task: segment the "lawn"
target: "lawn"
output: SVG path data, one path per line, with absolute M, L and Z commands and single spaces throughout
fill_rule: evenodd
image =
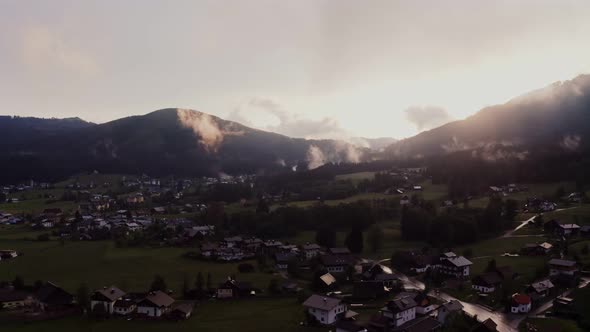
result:
M 278 298 L 276 299 L 257 299 L 238 301 L 211 301 L 200 304 L 194 312 L 194 316 L 187 321 L 179 322 L 137 321 L 128 321 L 116 319 L 97 321 L 80 318 L 71 318 L 52 321 L 3 325 L 2 330 L 18 332 L 47 332 L 52 331 L 69 332 L 88 331 L 99 332 L 103 331 L 114 332 L 140 331 L 151 332 L 161 332 L 173 331 L 177 332 L 190 331 L 280 331 L 288 332 L 309 331 L 324 331 L 322 329 L 303 327 L 298 324 L 303 321 L 304 315 L 301 305 L 293 298 Z
M 354 183 L 356 184 L 364 180 L 373 180 L 375 177 L 375 172 L 357 172 L 359 173 L 354 173 L 337 175 L 334 179 L 338 181 L 341 180 L 350 180 Z
M 565 210 L 547 213 L 543 214 L 543 219 L 546 221 L 553 219 L 557 219 L 559 221 L 563 223 L 576 223 L 580 225 L 590 225 L 590 204 L 577 204 L 571 206 Z
M 528 332 L 526 329 L 526 324 L 528 323 L 534 325 L 538 329 L 537 332 L 582 332 L 583 330 L 577 326 L 576 322 L 569 320 L 553 318 L 529 318 L 522 322 L 519 328 L 520 331 L 524 332 Z
M 163 276 L 169 287 L 177 293 L 181 290 L 185 275 L 192 285 L 199 271 L 205 276 L 211 272 L 213 288 L 232 274 L 239 280 L 252 282 L 257 288 L 266 289 L 271 278 L 280 278 L 268 273 L 252 273 L 244 274 L 238 273 L 237 267 L 240 263 L 221 263 L 192 260 L 181 256 L 190 249 L 176 248 L 115 248 L 113 241 L 79 242 L 67 242 L 63 246 L 57 241 L 42 242 L 4 239 L 0 234 L 0 248 L 17 250 L 24 255 L 12 260 L 0 262 L 0 274 L 2 280 L 11 280 L 18 275 L 22 276 L 28 284 L 38 280 L 51 280 L 70 291 L 75 291 L 82 281 L 92 288 L 98 288 L 108 285 L 115 284 L 129 291 L 143 291 L 147 289 L 156 274 Z
M 77 204 L 72 201 L 60 201 L 48 203 L 48 199 L 42 198 L 38 198 L 34 199 L 26 200 L 16 203 L 8 203 L 0 204 L 0 211 L 15 214 L 31 214 L 36 215 L 42 213 L 44 209 L 49 208 L 61 208 L 65 212 L 73 212 L 77 208 Z

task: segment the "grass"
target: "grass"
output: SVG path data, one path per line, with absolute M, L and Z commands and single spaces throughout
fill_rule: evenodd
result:
M 99 332 L 104 331 L 113 332 L 134 331 L 157 332 L 173 331 L 177 332 L 190 331 L 281 331 L 288 332 L 311 331 L 322 331 L 318 329 L 299 326 L 299 322 L 303 321 L 304 315 L 301 305 L 293 298 L 282 298 L 278 299 L 258 299 L 239 301 L 212 301 L 204 303 L 198 306 L 191 319 L 182 322 L 130 321 L 115 319 L 97 321 L 81 318 L 72 318 L 43 322 L 2 325 L 3 330 L 18 332 L 47 332 L 52 331 L 69 332 L 88 331 Z
M 546 213 L 543 216 L 544 220 L 547 221 L 552 219 L 556 219 L 563 223 L 576 223 L 580 225 L 590 225 L 590 204 L 584 204 L 582 205 L 573 205 L 569 208 L 561 211 Z
M 181 290 L 184 277 L 192 284 L 200 271 L 206 279 L 207 273 L 211 273 L 213 287 L 233 274 L 239 280 L 252 282 L 257 288 L 266 289 L 271 278 L 280 278 L 268 273 L 252 273 L 244 274 L 238 273 L 237 267 L 240 263 L 219 263 L 186 259 L 181 256 L 190 249 L 176 248 L 115 248 L 113 241 L 81 242 L 66 242 L 63 246 L 57 241 L 40 242 L 36 241 L 10 240 L 0 236 L 0 248 L 13 249 L 23 253 L 21 257 L 0 263 L 0 274 L 3 280 L 12 280 L 18 275 L 22 276 L 28 284 L 40 279 L 53 281 L 70 291 L 75 291 L 82 281 L 92 289 L 114 284 L 130 291 L 142 291 L 147 290 L 156 274 L 163 276 L 169 287 L 177 293 Z
M 364 180 L 373 180 L 375 177 L 375 172 L 357 172 L 359 173 L 354 173 L 337 175 L 335 178 L 336 181 L 343 180 L 350 180 L 354 183 L 356 184 Z
M 583 330 L 577 326 L 576 322 L 569 320 L 553 318 L 529 318 L 522 322 L 519 330 L 523 332 L 527 332 L 526 327 L 526 323 L 532 324 L 536 327 L 538 332 L 582 332 Z
M 49 208 L 61 208 L 65 212 L 73 212 L 77 208 L 77 204 L 72 201 L 58 201 L 50 203 L 47 203 L 48 199 L 40 198 L 42 199 L 36 198 L 38 199 L 33 199 L 21 201 L 17 203 L 8 203 L 0 204 L 0 211 L 15 214 L 31 214 L 36 215 L 42 213 L 44 209 Z

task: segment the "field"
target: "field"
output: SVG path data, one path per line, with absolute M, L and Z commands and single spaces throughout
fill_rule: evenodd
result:
M 0 275 L 3 280 L 11 280 L 18 275 L 22 276 L 28 284 L 38 280 L 51 280 L 73 292 L 83 281 L 92 289 L 114 284 L 129 291 L 143 291 L 148 289 L 155 275 L 163 276 L 169 288 L 178 293 L 181 289 L 185 276 L 193 284 L 199 271 L 206 278 L 208 272 L 212 277 L 212 286 L 215 287 L 229 276 L 234 276 L 239 280 L 252 282 L 258 288 L 265 289 L 272 278 L 281 278 L 268 273 L 256 273 L 240 274 L 237 269 L 238 263 L 218 263 L 187 259 L 181 256 L 190 249 L 176 248 L 116 248 L 112 241 L 81 242 L 67 242 L 63 245 L 56 241 L 46 241 L 16 240 L 25 237 L 31 237 L 37 233 L 0 233 L 0 248 L 13 249 L 23 253 L 23 255 L 13 260 L 0 262 Z
M 2 325 L 2 331 L 19 332 L 47 332 L 52 331 L 69 332 L 88 331 L 99 332 L 103 331 L 114 332 L 140 331 L 151 332 L 161 332 L 174 331 L 178 332 L 189 331 L 281 331 L 288 332 L 311 331 L 321 331 L 321 329 L 315 329 L 299 326 L 299 322 L 303 321 L 304 315 L 302 308 L 294 298 L 282 298 L 278 299 L 260 299 L 229 302 L 219 301 L 212 301 L 199 305 L 196 309 L 192 318 L 183 322 L 129 321 L 114 319 L 102 321 L 97 321 L 81 318 L 71 318 L 45 322 Z

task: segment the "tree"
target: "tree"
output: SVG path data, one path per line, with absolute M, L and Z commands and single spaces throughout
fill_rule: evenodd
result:
M 358 224 L 354 224 L 352 228 L 345 241 L 346 245 L 351 252 L 357 254 L 361 253 L 363 249 L 363 234 L 362 230 Z
M 90 302 L 89 289 L 87 285 L 83 283 L 78 288 L 76 292 L 76 299 L 79 306 L 85 311 L 89 306 Z
M 157 275 L 155 276 L 150 288 L 150 291 L 164 291 L 164 292 L 168 290 L 166 283 L 163 277 L 159 275 Z
M 14 280 L 12 281 L 12 285 L 16 290 L 20 290 L 24 289 L 25 286 L 23 278 L 20 276 L 16 276 Z
M 590 251 L 589 248 L 588 244 L 585 244 L 581 250 L 581 253 L 584 255 L 588 255 Z
M 279 286 L 279 282 L 275 279 L 271 279 L 268 286 L 268 290 L 270 294 L 279 294 L 281 291 Z
M 322 227 L 316 232 L 316 236 L 315 239 L 318 244 L 324 247 L 331 248 L 331 247 L 335 247 L 336 241 L 336 233 L 334 229 L 329 227 Z
M 485 271 L 487 272 L 491 272 L 496 271 L 496 267 L 497 267 L 495 258 L 489 261 Z
M 287 270 L 288 274 L 292 277 L 296 278 L 300 276 L 300 270 L 299 263 L 296 258 L 295 258 L 288 260 Z
M 259 200 L 258 205 L 256 211 L 256 213 L 269 213 L 270 211 L 269 205 L 265 199 L 261 197 Z
M 384 234 L 383 230 L 379 225 L 375 224 L 369 228 L 369 229 L 367 233 L 367 239 L 370 250 L 374 253 L 378 251 L 378 250 L 382 248 L 384 239 Z
M 505 203 L 505 218 L 509 221 L 514 221 L 518 213 L 518 203 L 517 201 L 512 199 L 508 199 Z
M 183 280 L 182 293 L 185 298 L 187 297 L 190 292 L 190 288 L 188 278 L 186 273 L 187 272 L 183 273 Z
M 212 288 L 212 281 L 211 274 L 209 273 L 207 274 L 207 278 L 206 285 L 207 291 L 210 291 Z
M 204 281 L 203 280 L 203 276 L 201 272 L 198 272 L 195 284 L 195 289 L 196 291 L 199 296 L 203 293 L 203 285 Z

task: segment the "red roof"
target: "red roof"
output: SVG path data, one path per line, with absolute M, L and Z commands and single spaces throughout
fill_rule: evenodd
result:
M 526 305 L 531 303 L 531 299 L 528 295 L 520 294 L 515 294 L 512 296 L 512 300 L 516 303 L 520 305 Z

